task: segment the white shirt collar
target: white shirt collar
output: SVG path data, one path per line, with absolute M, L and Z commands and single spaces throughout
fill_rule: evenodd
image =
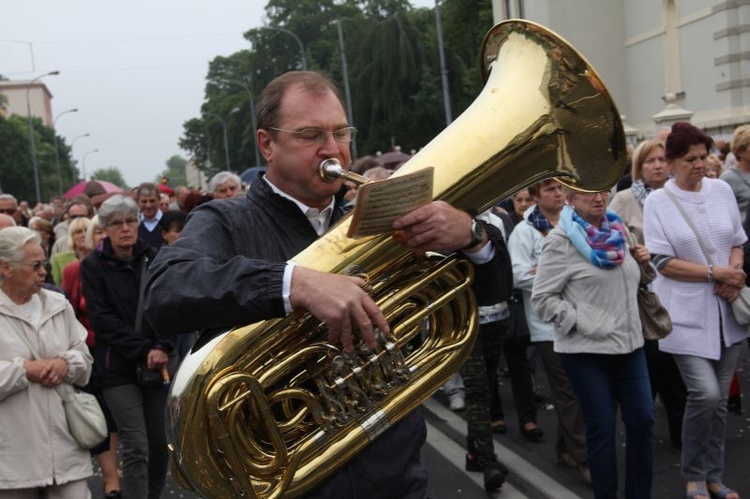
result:
M 328 227 L 333 213 L 333 209 L 335 201 L 334 197 L 332 197 L 330 204 L 322 210 L 308 206 L 280 189 L 268 179 L 267 175 L 263 175 L 262 178 L 269 185 L 273 192 L 291 201 L 297 205 L 301 211 L 308 219 L 318 235 L 322 235 Z

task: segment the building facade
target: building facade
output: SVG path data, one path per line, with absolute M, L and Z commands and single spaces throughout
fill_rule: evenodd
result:
M 51 104 L 52 95 L 46 85 L 40 81 L 34 82 L 32 86 L 30 81 L 26 81 L 0 80 L 0 95 L 5 96 L 5 102 L 3 106 L 0 106 L 0 113 L 7 116 L 13 114 L 25 117 L 28 116 L 27 109 L 27 91 L 28 93 L 29 105 L 32 116 L 41 118 L 45 126 L 53 127 L 53 116 Z
M 716 138 L 729 139 L 736 126 L 750 122 L 750 0 L 492 0 L 496 21 L 521 17 L 548 27 L 569 41 L 597 70 L 629 125 L 635 128 L 638 139 L 648 137 L 658 130 L 680 120 L 691 122 Z

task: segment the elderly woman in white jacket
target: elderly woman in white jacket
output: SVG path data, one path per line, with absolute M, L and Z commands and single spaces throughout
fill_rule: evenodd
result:
M 654 409 L 643 347 L 644 342 L 636 297 L 640 276 L 638 261 L 647 262 L 650 256 L 644 246 L 627 247 L 627 232 L 618 215 L 606 209 L 607 192 L 587 193 L 567 190 L 568 206 L 564 207 L 558 224 L 546 237 L 532 290 L 532 305 L 541 318 L 554 324 L 554 347 L 578 397 L 586 426 L 586 446 L 595 498 L 616 498 L 618 489 L 616 445 L 616 412 L 619 405 L 626 430 L 626 466 L 625 498 L 644 499 L 650 497 L 652 478 Z
M 52 499 L 90 498 L 86 479 L 93 474 L 89 451 L 80 447 L 69 432 L 61 398 L 55 387 L 63 383 L 85 385 L 90 377 L 92 360 L 85 342 L 87 332 L 77 321 L 70 305 L 64 295 L 41 288 L 46 276 L 44 251 L 40 244 L 40 237 L 33 231 L 23 227 L 13 227 L 0 230 L 0 387 L 0 499 L 37 499 L 40 488 L 45 489 L 45 497 Z M 25 342 L 35 347 L 42 359 L 35 360 Z

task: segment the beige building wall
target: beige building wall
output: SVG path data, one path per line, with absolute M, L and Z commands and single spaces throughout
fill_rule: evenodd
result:
M 717 138 L 729 138 L 736 125 L 750 122 L 750 0 L 492 0 L 497 22 L 508 17 L 522 17 L 548 27 L 570 42 L 592 64 L 603 79 L 622 114 L 627 116 L 628 124 L 637 128 L 639 137 L 643 138 L 678 119 L 689 120 Z
M 28 117 L 27 108 L 27 90 L 28 90 L 30 110 L 32 116 L 41 118 L 44 124 L 51 127 L 53 124 L 53 117 L 51 105 L 52 95 L 44 83 L 39 81 L 35 82 L 31 88 L 29 87 L 30 81 L 0 81 L 0 94 L 4 95 L 7 100 L 3 114 L 6 115 L 15 114 L 24 117 Z

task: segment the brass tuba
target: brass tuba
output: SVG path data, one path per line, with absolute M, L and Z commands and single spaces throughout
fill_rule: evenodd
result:
M 325 326 L 308 314 L 299 313 L 235 329 L 218 336 L 186 357 L 173 382 L 167 406 L 167 427 L 174 475 L 183 485 L 207 497 L 296 497 L 313 489 L 381 433 L 419 405 L 459 368 L 472 349 L 477 323 L 476 302 L 471 291 L 472 267 L 456 255 L 415 257 L 389 235 L 353 240 L 345 237 L 351 218 L 346 219 L 293 259 L 299 264 L 326 272 L 367 274 L 373 295 L 392 326 L 392 335 L 380 338 L 381 348 L 373 352 L 360 345 L 355 356 L 344 356 L 336 346 L 327 343 Z M 433 196 L 472 213 L 482 212 L 519 189 L 552 176 L 576 189 L 598 191 L 611 187 L 625 171 L 626 146 L 620 115 L 597 73 L 570 45 L 543 27 L 530 22 L 513 20 L 495 25 L 486 36 L 480 53 L 485 86 L 475 103 L 395 174 L 399 175 L 434 166 Z M 411 340 L 425 335 L 420 343 Z

